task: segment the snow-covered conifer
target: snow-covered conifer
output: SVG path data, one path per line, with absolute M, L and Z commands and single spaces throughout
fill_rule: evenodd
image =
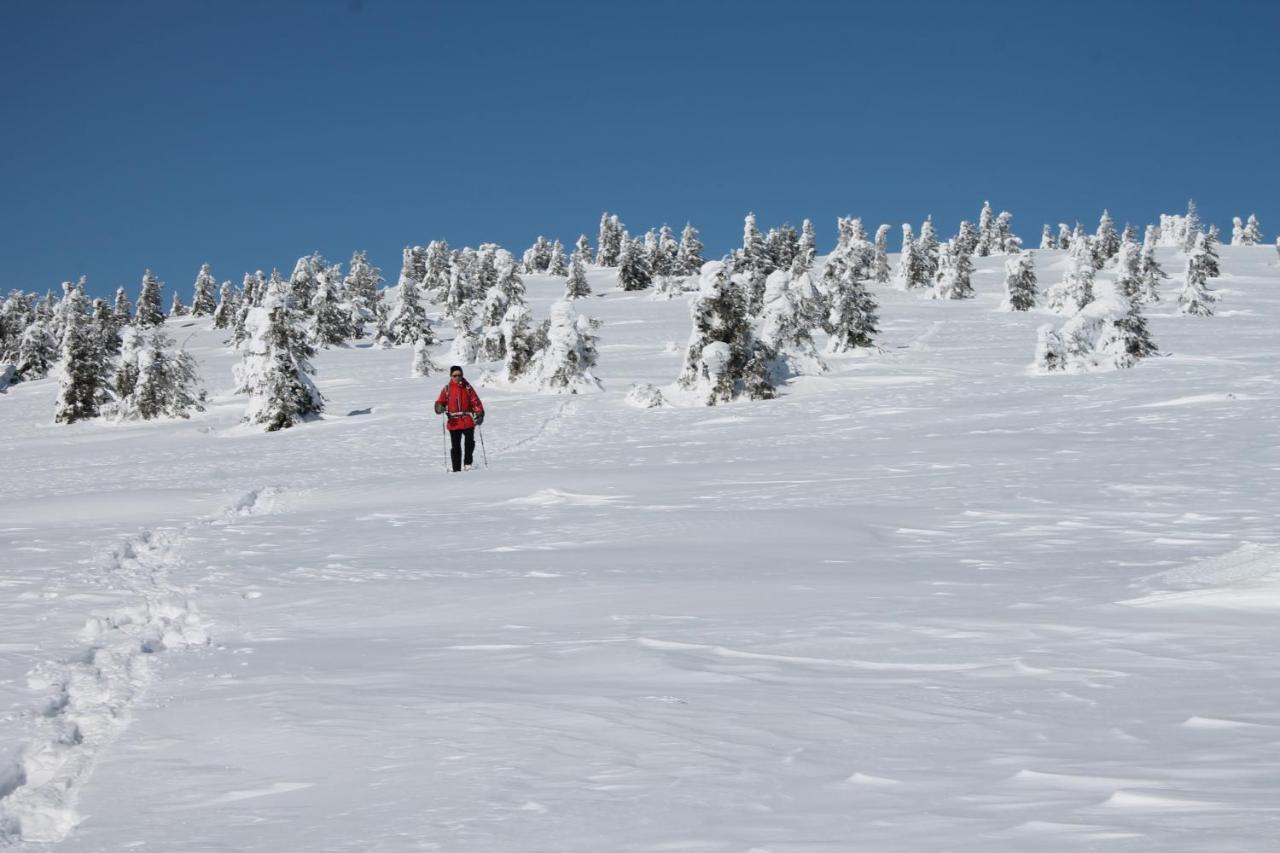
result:
M 313 370 L 310 360 L 316 352 L 307 339 L 300 314 L 293 306 L 290 290 L 274 272 L 261 306 L 250 309 L 247 321 L 249 336 L 242 359 L 236 370 L 238 383 L 237 392 L 248 394 L 250 398 L 244 421 L 274 431 L 290 427 L 319 415 L 323 411 L 324 400 L 311 378 Z
M 355 335 L 350 307 L 341 301 L 340 286 L 340 269 L 336 265 L 323 270 L 317 277 L 309 313 L 310 317 L 308 333 L 310 342 L 319 347 L 340 346 Z M 401 290 L 402 299 L 405 293 Z
M 1250 214 L 1246 221 L 1242 236 L 1242 245 L 1261 245 L 1264 240 L 1257 218 L 1254 214 Z
M 973 267 L 972 256 L 964 251 L 953 239 L 943 246 L 941 250 L 937 278 L 929 296 L 934 299 L 963 299 L 974 298 L 975 294 L 971 282 Z
M 614 267 L 618 266 L 623 247 L 623 227 L 617 215 L 611 215 L 606 212 L 602 214 L 597 244 L 597 265 L 603 267 Z
M 931 216 L 928 216 L 922 226 L 913 259 L 920 264 L 920 276 L 918 280 L 922 286 L 936 279 L 939 262 L 939 245 Z
M 475 327 L 476 303 L 469 300 L 461 303 L 451 317 L 455 330 L 455 334 L 449 353 L 449 362 L 459 364 L 471 364 L 476 362 L 482 351 L 483 340 Z
M 1155 257 L 1155 251 L 1159 238 L 1157 227 L 1153 225 L 1147 225 L 1139 261 L 1139 279 L 1140 283 L 1139 296 L 1140 301 L 1147 302 L 1155 302 L 1160 300 L 1158 288 L 1160 281 L 1168 278 Z
M 172 298 L 169 313 L 169 317 L 179 317 L 186 316 L 190 311 L 182 301 L 179 293 L 176 290 L 172 295 Z
M 1050 309 L 1058 313 L 1073 315 L 1094 300 L 1094 285 L 1095 273 L 1091 248 L 1087 239 L 1078 234 L 1069 239 L 1070 244 L 1067 269 L 1062 280 L 1048 289 L 1047 298 Z
M 1204 246 L 1205 255 L 1204 259 L 1205 271 L 1209 278 L 1219 277 L 1221 273 L 1218 249 L 1220 242 L 1220 233 L 1217 225 L 1211 225 L 1205 237 Z
M 985 201 L 981 210 L 978 224 L 971 249 L 967 240 L 960 243 L 961 250 L 970 255 L 975 254 L 984 257 L 988 256 L 1001 250 L 999 240 L 996 231 L 994 214 L 989 201 Z M 962 222 L 961 232 L 963 236 L 965 223 Z
M 1036 305 L 1038 294 L 1034 252 L 1029 251 L 1011 256 L 1005 261 L 1005 287 L 1006 295 L 1000 306 L 1001 311 L 1028 311 Z
M 1070 248 L 1071 238 L 1071 231 L 1066 223 L 1059 223 L 1059 228 L 1057 242 L 1059 249 L 1066 250 Z
M 64 330 L 61 354 L 62 372 L 54 418 L 56 423 L 71 423 L 98 416 L 101 406 L 110 399 L 108 381 L 109 363 L 98 335 L 86 313 L 86 298 L 80 287 L 71 287 L 67 294 L 66 326 Z
M 1194 245 L 1188 255 L 1185 268 L 1184 285 L 1179 294 L 1178 301 L 1179 311 L 1183 314 L 1202 316 L 1209 316 L 1214 313 L 1213 304 L 1217 299 L 1207 287 L 1207 281 L 1209 277 L 1205 233 L 1197 232 Z
M 309 313 L 318 286 L 317 273 L 327 265 L 322 257 L 317 254 L 298 258 L 288 282 L 293 304 L 300 312 Z M 412 266 L 412 251 L 406 248 L 405 254 L 406 264 Z
M 775 355 L 769 347 L 755 337 L 747 316 L 744 286 L 730 280 L 727 265 L 722 262 L 709 262 L 702 268 L 699 295 L 691 302 L 691 314 L 694 326 L 678 384 L 701 395 L 708 406 L 730 401 L 742 396 L 752 399 L 767 399 L 777 396 L 772 377 L 772 365 Z
M 164 285 L 147 269 L 144 274 L 134 322 L 140 328 L 147 328 L 162 325 L 165 320 L 162 302 L 162 292 Z
M 1141 248 L 1128 233 L 1121 243 L 1117 256 L 1117 270 L 1115 286 L 1119 294 L 1128 300 L 1138 302 L 1142 301 L 1143 291 L 1141 268 Z
M 619 271 L 618 279 L 621 289 L 625 291 L 634 291 L 648 288 L 652 282 L 651 272 L 641 239 L 628 241 L 624 244 L 618 261 Z
M 759 332 L 761 341 L 785 360 L 791 372 L 798 374 L 815 374 L 824 372 L 828 368 L 817 352 L 813 337 L 813 331 L 823 319 L 821 315 L 824 303 L 807 270 L 801 270 L 794 274 L 780 269 L 767 276 Z M 793 269 L 802 259 L 798 254 L 793 261 Z
M 1185 220 L 1185 236 L 1182 248 L 1189 253 L 1195 250 L 1197 242 L 1197 237 L 1203 233 L 1203 228 L 1198 213 L 1198 209 L 1193 200 L 1189 200 Z
M 972 222 L 965 220 L 960 223 L 959 231 L 953 242 L 955 251 L 962 254 L 971 256 L 980 252 L 983 257 L 991 254 L 994 241 L 994 222 L 988 222 L 988 239 L 985 245 L 979 231 Z M 984 212 L 989 212 L 989 206 L 984 208 Z
M 571 260 L 569 273 L 566 282 L 564 298 L 569 300 L 591 296 L 591 290 L 587 279 L 583 257 L 579 252 L 575 251 Z
M 412 369 L 412 376 L 416 378 L 428 377 L 439 369 L 437 364 L 432 359 L 430 353 L 430 343 L 422 339 L 414 341 L 414 353 Z
M 881 224 L 876 231 L 871 276 L 872 280 L 880 284 L 887 284 L 890 280 L 890 267 L 887 252 L 887 246 L 888 236 L 891 230 L 889 224 Z
M 389 306 L 385 297 L 380 292 L 377 300 L 374 305 L 373 318 L 373 337 L 374 345 L 381 349 L 389 349 L 395 345 Z
M 531 367 L 538 347 L 528 307 L 523 301 L 510 303 L 497 330 L 502 340 L 503 359 L 504 365 L 502 376 L 509 382 L 524 376 Z
M 742 247 L 737 254 L 734 266 L 736 272 L 762 270 L 767 273 L 769 264 L 768 251 L 763 237 L 757 225 L 754 213 L 748 213 L 744 219 Z
M 823 272 L 823 289 L 829 301 L 829 312 L 823 327 L 830 333 L 828 350 L 834 354 L 874 345 L 874 337 L 878 330 L 877 302 L 865 284 L 871 269 L 863 264 L 862 246 L 866 241 L 857 237 L 855 229 L 851 229 L 849 240 L 829 257 Z
M 204 394 L 199 387 L 199 377 L 195 359 L 183 349 L 174 350 L 175 341 L 161 328 L 155 328 L 144 336 L 136 330 L 129 330 L 130 345 L 122 355 L 120 374 L 131 373 L 128 383 L 121 381 L 122 375 L 117 376 L 117 391 L 128 389 L 118 399 L 114 407 L 116 417 L 121 420 L 140 419 L 147 420 L 163 417 L 189 418 L 192 411 L 203 411 Z
M 697 275 L 700 271 L 704 262 L 702 255 L 703 245 L 699 239 L 699 234 L 697 229 L 687 222 L 682 232 L 677 255 L 676 270 L 678 274 L 686 276 Z
M 797 254 L 804 257 L 803 265 L 806 270 L 813 267 L 817 252 L 816 234 L 814 225 L 809 218 L 804 218 L 802 225 Z
M 1235 246 L 1245 245 L 1244 240 L 1244 224 L 1242 220 L 1239 216 L 1235 216 L 1232 220 L 1233 225 L 1230 245 Z
M 104 299 L 94 299 L 92 306 L 92 316 L 91 323 L 94 333 L 98 338 L 105 356 L 113 356 L 120 351 L 119 330 L 115 322 L 114 314 Z
M 538 354 L 536 376 L 540 388 L 561 393 L 577 394 L 581 391 L 593 391 L 602 389 L 600 381 L 591 372 L 597 361 L 597 340 L 594 333 L 597 324 L 585 316 L 577 314 L 569 300 L 559 300 L 551 306 L 546 347 Z
M 568 272 L 568 267 L 564 247 L 560 240 L 556 238 L 551 245 L 547 271 L 548 274 L 558 276 L 565 276 Z
M 995 250 L 1007 254 L 1016 254 L 1020 252 L 1022 247 L 1022 239 L 1013 233 L 1011 224 L 1012 214 L 1007 211 L 1001 211 L 996 218 L 996 245 Z
M 113 307 L 117 328 L 122 328 L 133 321 L 133 307 L 128 298 L 124 287 L 118 287 L 116 293 Z
M 581 233 L 575 245 L 574 253 L 578 254 L 581 258 L 584 266 L 592 264 L 592 253 L 588 237 L 585 233 Z
M 1042 250 L 1049 250 L 1057 248 L 1057 243 L 1054 237 L 1049 224 L 1045 223 L 1043 227 L 1041 240 L 1039 247 Z
M 1095 269 L 1102 269 L 1108 261 L 1116 255 L 1119 250 L 1121 239 L 1115 228 L 1114 222 L 1108 211 L 1105 208 L 1100 218 L 1098 229 L 1092 243 Z
M 420 340 L 426 340 L 428 344 L 434 343 L 433 329 L 422 304 L 418 282 L 411 278 L 401 279 L 398 305 L 392 324 L 392 336 L 396 344 L 413 344 Z
M 350 313 L 353 335 L 358 338 L 363 337 L 363 325 L 373 320 L 374 306 L 378 299 L 378 287 L 383 281 L 380 269 L 370 264 L 364 251 L 355 251 L 352 256 L 347 274 L 343 280 L 343 295 L 350 307 Z M 447 245 L 445 249 L 446 253 L 443 262 L 437 257 L 439 241 L 433 241 L 428 248 L 427 262 L 429 279 L 438 272 L 432 265 L 443 263 L 445 267 L 444 274 L 448 273 Z
M 774 270 L 788 270 L 792 265 L 796 256 L 800 250 L 800 236 L 796 229 L 788 223 L 784 223 L 780 228 L 770 229 L 765 239 L 766 249 L 769 259 L 769 266 Z
M 213 314 L 213 329 L 231 329 L 239 304 L 237 293 L 230 281 L 224 281 L 221 285 L 219 291 L 219 300 Z
M 899 264 L 894 276 L 894 284 L 898 289 L 907 290 L 923 285 L 923 268 L 917 257 L 917 244 L 914 238 L 911 224 L 903 223 L 902 228 L 902 246 Z
M 517 272 L 514 258 L 505 250 L 495 248 L 491 255 L 494 281 L 485 296 L 482 319 L 483 325 L 483 354 L 486 359 L 495 361 L 510 358 L 507 347 L 513 336 L 507 328 L 512 307 L 524 307 L 524 285 Z M 525 315 L 527 327 L 527 309 Z M 517 374 L 508 374 L 513 378 Z
M 191 316 L 196 317 L 212 316 L 216 308 L 214 297 L 214 289 L 216 282 L 211 273 L 209 263 L 204 263 L 201 268 L 194 283 L 193 302 L 191 308 Z
M 26 325 L 18 344 L 16 366 L 17 375 L 26 381 L 41 379 L 47 376 L 58 356 L 58 346 L 57 341 L 49 329 L 49 320 L 36 316 Z

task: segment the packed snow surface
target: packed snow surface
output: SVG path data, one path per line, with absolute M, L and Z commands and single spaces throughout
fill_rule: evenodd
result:
M 1179 252 L 1159 250 L 1172 279 L 1146 314 L 1163 356 L 1105 374 L 1034 376 L 1035 329 L 1052 316 L 999 312 L 1004 258 L 977 259 L 976 300 L 936 301 L 880 286 L 880 351 L 828 358 L 830 373 L 793 380 L 776 400 L 708 408 L 665 404 L 690 332 L 687 302 L 616 291 L 613 271 L 591 270 L 593 296 L 575 307 L 599 320 L 601 393 L 568 396 L 484 387 L 486 469 L 449 475 L 432 402 L 445 377 L 411 378 L 412 349 L 327 349 L 316 360 L 326 417 L 273 435 L 238 425 L 247 403 L 232 394 L 234 356 L 206 320 L 172 319 L 169 330 L 199 358 L 212 404 L 188 422 L 52 424 L 56 378 L 10 386 L 0 398 L 0 836 L 20 849 L 72 851 L 483 851 L 489 853 L 672 851 L 1264 851 L 1280 839 L 1280 273 L 1272 247 L 1223 247 L 1216 317 L 1178 316 Z M 564 279 L 527 276 L 532 311 L 544 318 Z M 1038 252 L 1041 291 L 1058 279 L 1064 252 Z M 448 331 L 434 358 L 447 365 Z

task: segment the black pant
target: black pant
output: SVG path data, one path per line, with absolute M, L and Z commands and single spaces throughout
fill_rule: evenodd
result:
M 451 454 L 452 470 L 456 472 L 461 470 L 463 464 L 470 466 L 473 462 L 473 454 L 475 446 L 475 428 L 470 428 L 456 430 L 449 431 L 451 442 Z M 464 457 L 463 442 L 465 437 L 465 455 Z

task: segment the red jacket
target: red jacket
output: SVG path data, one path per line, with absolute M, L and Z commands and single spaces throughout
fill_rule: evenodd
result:
M 473 387 L 468 383 L 457 383 L 450 380 L 440 393 L 436 401 L 436 406 L 443 406 L 447 415 L 447 430 L 454 431 L 473 428 L 476 424 L 470 413 L 484 413 L 483 405 Z

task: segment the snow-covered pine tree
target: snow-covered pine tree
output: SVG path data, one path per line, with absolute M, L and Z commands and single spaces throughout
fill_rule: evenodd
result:
M 602 214 L 597 244 L 598 248 L 596 262 L 599 267 L 618 267 L 623 247 L 623 227 L 617 215 L 611 215 L 606 212 Z
M 1000 306 L 1000 311 L 1027 311 L 1036 306 L 1038 294 L 1034 252 L 1029 251 L 1011 256 L 1005 261 L 1005 287 L 1006 295 Z
M 195 359 L 183 349 L 174 350 L 175 341 L 161 328 L 156 328 L 144 336 L 132 329 L 131 337 L 141 345 L 134 344 L 122 359 L 122 373 L 127 362 L 135 372 L 127 396 L 120 398 L 115 407 L 116 417 L 122 420 L 133 419 L 148 420 L 163 417 L 189 418 L 192 411 L 203 411 L 204 394 L 199 387 L 199 377 Z
M 148 328 L 161 325 L 166 321 L 162 303 L 162 292 L 164 284 L 155 277 L 149 269 L 144 272 L 134 323 L 140 328 Z
M 1051 310 L 1061 314 L 1074 315 L 1095 299 L 1093 288 L 1095 276 L 1092 252 L 1089 242 L 1077 233 L 1069 241 L 1068 267 L 1061 281 L 1049 288 L 1047 295 L 1048 305 Z
M 971 282 L 973 267 L 971 255 L 963 251 L 963 247 L 959 246 L 956 241 L 952 240 L 942 246 L 936 282 L 930 293 L 930 299 L 965 299 L 974 298 L 975 294 Z
M 378 287 L 383 281 L 380 269 L 369 264 L 365 251 L 355 251 L 352 256 L 347 274 L 343 281 L 343 297 L 350 307 L 350 320 L 354 337 L 361 338 L 364 334 L 364 325 L 373 320 L 374 306 L 378 299 Z M 438 256 L 440 241 L 433 241 L 428 248 L 427 262 L 428 266 L 428 279 L 433 281 L 437 271 L 434 265 L 444 264 L 446 276 L 448 271 L 448 261 L 447 248 L 443 262 Z M 441 293 L 438 287 L 436 293 Z
M 144 333 L 135 326 L 129 325 L 122 329 L 121 338 L 122 346 L 111 381 L 116 402 L 113 407 L 116 419 L 126 419 L 125 410 L 130 404 L 135 392 L 140 372 L 140 365 L 145 338 Z
M 502 375 L 506 381 L 511 382 L 525 375 L 531 367 L 538 347 L 529 309 L 523 301 L 511 302 L 498 328 L 502 343 L 504 365 Z
M 109 363 L 99 337 L 86 312 L 87 300 L 81 288 L 73 287 L 67 291 L 66 324 L 63 335 L 61 352 L 62 372 L 54 418 L 55 423 L 71 423 L 99 416 L 101 405 L 109 401 Z
M 1139 299 L 1144 302 L 1157 302 L 1160 298 L 1158 288 L 1160 281 L 1168 278 L 1156 259 L 1155 252 L 1159 238 L 1157 227 L 1153 225 L 1147 225 L 1145 233 L 1139 263 L 1139 278 L 1140 284 Z
M 797 255 L 804 257 L 803 263 L 804 269 L 812 269 L 817 253 L 817 248 L 815 227 L 809 218 L 805 218 L 802 223 Z
M 910 223 L 903 223 L 902 228 L 902 246 L 899 264 L 895 273 L 894 280 L 895 287 L 902 290 L 907 290 L 920 286 L 923 282 L 916 277 L 921 274 L 922 267 L 916 256 L 916 243 Z
M 213 329 L 231 329 L 239 304 L 239 300 L 235 289 L 230 281 L 224 281 L 221 285 L 219 291 L 219 300 L 213 314 Z
M 602 390 L 601 381 L 590 372 L 597 362 L 597 339 L 594 332 L 598 324 L 585 316 L 577 314 L 569 300 L 560 300 L 551 305 L 546 347 L 537 355 L 536 376 L 540 388 L 558 393 L 576 394 L 582 391 Z
M 734 267 L 735 272 L 742 273 L 749 271 L 763 271 L 766 275 L 769 271 L 769 260 L 767 247 L 756 222 L 755 213 L 748 213 L 744 219 L 742 246 L 736 257 Z
M 116 293 L 113 308 L 117 328 L 122 328 L 132 322 L 133 316 L 133 307 L 127 296 L 124 287 L 118 287 Z
M 769 230 L 765 241 L 771 268 L 775 270 L 789 270 L 800 250 L 800 236 L 796 229 L 788 223 L 784 223 L 781 227 Z
M 1042 250 L 1051 250 L 1057 248 L 1057 242 L 1053 235 L 1049 224 L 1045 223 L 1043 227 L 1041 240 L 1039 247 Z
M 1203 233 L 1203 228 L 1198 213 L 1198 209 L 1193 200 L 1189 200 L 1185 220 L 1185 236 L 1182 249 L 1189 253 L 1195 250 L 1197 242 L 1197 237 Z
M 209 263 L 204 263 L 201 268 L 194 283 L 193 302 L 191 308 L 191 316 L 196 317 L 212 316 L 216 308 L 214 297 L 214 289 L 216 282 L 211 273 Z
M 920 264 L 920 276 L 917 280 L 923 285 L 935 280 L 937 274 L 939 262 L 939 245 L 931 216 L 928 216 L 922 226 L 913 259 Z
M 660 233 L 651 229 L 646 234 L 644 240 L 644 250 L 652 278 L 664 279 L 670 276 L 672 272 L 672 268 L 665 250 Z
M 576 249 L 570 263 L 570 268 L 566 283 L 564 298 L 569 300 L 587 297 L 591 295 L 591 290 L 587 279 L 583 257 Z
M 288 283 L 294 306 L 302 313 L 309 313 L 318 286 L 317 273 L 327 265 L 322 257 L 317 254 L 298 258 Z M 405 263 L 411 267 L 413 262 L 411 250 L 405 249 Z
M 556 276 L 567 276 L 568 269 L 564 246 L 559 239 L 555 239 L 550 247 L 550 251 L 547 270 L 548 274 Z
M 755 337 L 747 316 L 744 286 L 729 280 L 728 265 L 722 262 L 711 262 L 703 266 L 699 294 L 691 303 L 693 329 L 678 384 L 682 387 L 705 395 L 704 400 L 707 406 L 730 401 L 742 396 L 752 399 L 768 399 L 777 395 L 772 378 L 772 365 L 775 355 L 766 344 Z
M 400 281 L 398 306 L 391 327 L 393 340 L 397 344 L 414 344 L 420 340 L 424 340 L 429 344 L 434 344 L 434 336 L 431 324 L 422 303 L 418 282 L 410 277 Z
M 521 330 L 515 326 L 508 328 L 509 315 L 513 307 L 524 307 L 525 287 L 517 272 L 514 259 L 508 251 L 495 248 L 492 254 L 492 266 L 494 270 L 494 283 L 487 292 L 483 308 L 483 355 L 488 361 L 509 360 L 513 357 L 507 351 L 508 342 L 514 339 Z M 521 363 L 523 355 L 518 353 L 514 357 L 517 363 Z M 527 308 L 524 313 L 526 328 L 528 315 Z M 512 378 L 519 374 L 507 374 Z
M 1100 219 L 1098 228 L 1092 243 L 1095 269 L 1102 269 L 1110 259 L 1118 253 L 1121 241 L 1108 210 L 1104 209 Z
M 104 299 L 94 299 L 92 306 L 92 315 L 91 324 L 106 357 L 112 357 L 120 351 L 120 343 L 119 332 L 112 311 Z
M 179 317 L 186 316 L 190 311 L 182 301 L 179 293 L 176 290 L 172 295 L 172 298 L 169 313 L 169 317 Z
M 876 231 L 874 246 L 874 253 L 871 276 L 872 280 L 880 284 L 887 284 L 890 280 L 890 267 L 887 255 L 887 240 L 891 229 L 888 224 L 881 224 Z
M 391 349 L 395 344 L 388 301 L 380 291 L 374 307 L 373 318 L 373 337 L 374 345 L 381 349 Z
M 469 300 L 462 303 L 451 317 L 455 330 L 455 335 L 450 347 L 449 362 L 463 365 L 475 363 L 482 351 L 484 341 L 475 328 L 477 304 Z
M 704 262 L 702 254 L 703 250 L 703 245 L 699 239 L 699 234 L 697 229 L 687 222 L 683 229 L 678 249 L 676 266 L 677 274 L 688 276 L 699 274 Z
M 343 345 L 349 339 L 355 336 L 351 308 L 342 301 L 339 284 L 341 277 L 340 268 L 336 265 L 321 271 L 317 277 L 309 313 L 310 317 L 308 332 L 310 341 L 313 345 L 324 348 Z
M 1242 237 L 1243 237 L 1242 245 L 1246 245 L 1250 246 L 1263 244 L 1264 240 L 1256 215 L 1250 214 L 1246 221 Z
M 1217 225 L 1210 225 L 1204 241 L 1205 255 L 1205 271 L 1209 278 L 1219 277 L 1221 273 L 1218 249 L 1220 242 L 1220 233 Z
M 422 378 L 427 377 L 439 370 L 438 366 L 432 359 L 430 353 L 430 343 L 422 339 L 414 341 L 414 355 L 411 375 L 415 378 Z
M 1059 227 L 1057 242 L 1059 249 L 1066 250 L 1070 248 L 1071 238 L 1071 230 L 1066 223 L 1059 223 Z
M 664 258 L 664 276 L 682 276 L 678 265 L 679 259 L 680 242 L 675 238 L 673 230 L 670 226 L 664 223 L 659 230 L 659 240 L 661 252 Z
M 1115 283 L 1116 290 L 1124 299 L 1136 302 L 1141 302 L 1143 292 L 1141 258 L 1142 248 L 1133 240 L 1133 235 L 1126 232 L 1117 254 L 1117 275 Z
M 1137 243 L 1138 234 L 1136 226 L 1131 223 L 1126 222 L 1121 237 L 1122 242 L 1126 240 Z
M 1135 366 L 1140 359 L 1156 354 L 1157 348 L 1151 337 L 1139 300 L 1127 296 L 1117 288 L 1116 297 L 1125 307 L 1123 311 L 1112 317 L 1108 326 L 1104 328 L 1095 344 L 1095 351 L 1109 355 L 1117 368 L 1127 368 Z M 1136 244 L 1130 244 L 1136 250 Z
M 38 380 L 47 376 L 58 357 L 58 344 L 49 328 L 49 321 L 37 315 L 32 318 L 26 326 L 18 343 L 16 364 L 17 374 L 24 381 Z
M 860 221 L 857 228 L 849 227 L 849 239 L 830 256 L 823 271 L 822 288 L 829 302 L 829 310 L 823 327 L 829 332 L 828 352 L 841 353 L 861 348 L 874 346 L 874 337 L 878 330 L 877 303 L 866 284 L 871 269 L 864 264 L 863 247 L 867 241 L 859 238 Z
M 1022 245 L 1022 239 L 1013 233 L 1011 224 L 1012 214 L 1007 211 L 1001 211 L 996 218 L 996 244 L 995 251 L 1001 252 L 1005 254 L 1015 254 L 1021 251 Z
M 959 253 L 971 256 L 980 252 L 982 256 L 989 256 L 992 252 L 992 245 L 994 241 L 994 223 L 989 221 L 987 230 L 988 232 L 986 246 L 983 245 L 983 239 L 974 224 L 964 219 L 960 224 L 958 233 L 954 240 L 954 249 Z M 989 206 L 984 208 L 984 212 L 989 213 Z
M 818 354 L 813 337 L 813 330 L 825 319 L 822 315 L 824 301 L 815 286 L 807 269 L 800 269 L 796 274 L 778 269 L 767 277 L 759 331 L 761 341 L 785 360 L 790 371 L 796 374 L 819 374 L 827 371 L 827 366 Z M 792 262 L 793 269 L 803 263 L 803 255 L 797 255 Z
M 324 399 L 311 378 L 313 370 L 310 360 L 316 352 L 307 339 L 300 314 L 293 306 L 288 286 L 274 272 L 261 306 L 250 309 L 246 324 L 250 335 L 237 371 L 237 393 L 249 394 L 249 402 L 244 421 L 272 431 L 288 428 L 317 416 L 323 411 Z
M 1235 216 L 1232 220 L 1233 225 L 1230 245 L 1235 246 L 1245 245 L 1244 240 L 1244 224 L 1242 220 L 1239 216 Z
M 651 285 L 652 280 L 647 258 L 642 241 L 638 238 L 624 243 L 618 262 L 619 270 L 618 280 L 620 288 L 625 291 L 635 291 L 647 288 Z
M 986 257 L 1000 250 L 998 238 L 995 228 L 995 221 L 994 214 L 989 201 L 985 201 L 980 212 L 979 222 L 970 247 L 967 240 L 960 242 L 961 249 L 967 254 L 976 254 L 982 257 Z M 961 235 L 964 235 L 964 221 L 961 225 Z
M 444 240 L 433 240 L 427 245 L 424 260 L 424 278 L 422 284 L 423 289 L 428 298 L 437 303 L 442 301 L 448 286 L 451 266 L 451 255 L 448 243 Z M 375 267 L 370 267 L 379 284 L 382 280 L 380 271 Z M 367 266 L 367 261 L 361 251 L 360 256 Z M 353 272 L 356 260 L 353 255 L 352 264 Z M 368 305 L 373 304 L 369 300 Z
M 584 266 L 590 265 L 593 257 L 588 237 L 585 233 L 581 233 L 575 245 L 574 253 L 578 254 L 581 258 Z
M 1210 316 L 1214 313 L 1213 304 L 1217 299 L 1207 287 L 1207 281 L 1209 277 L 1206 244 L 1206 235 L 1198 230 L 1192 250 L 1188 254 L 1185 270 L 1184 285 L 1179 294 L 1178 303 L 1180 313 L 1199 316 Z

